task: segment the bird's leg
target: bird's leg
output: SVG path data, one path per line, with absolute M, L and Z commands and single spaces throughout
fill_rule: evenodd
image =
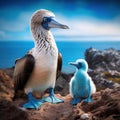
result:
M 46 101 L 41 100 L 38 100 L 34 98 L 31 92 L 30 91 L 27 95 L 28 97 L 28 102 L 22 105 L 23 108 L 36 109 L 37 109 Z
M 86 99 L 82 101 L 89 103 L 87 102 L 93 102 L 92 98 L 90 97 L 89 97 Z
M 59 103 L 63 103 L 64 101 L 60 99 L 55 97 L 54 94 L 54 90 L 55 89 L 51 88 L 49 90 L 50 93 L 49 96 L 42 99 L 43 101 L 48 102 L 55 103 L 53 104 Z
M 75 105 L 79 103 L 80 101 L 81 103 L 81 99 L 77 97 L 74 97 L 72 101 L 71 102 L 72 105 Z
M 88 98 L 87 98 L 84 100 L 82 101 L 87 102 L 93 102 L 92 98 L 91 97 L 91 92 L 90 81 L 88 81 L 89 88 L 88 91 L 89 89 L 88 94 Z
M 89 102 L 93 102 L 92 97 L 91 99 L 91 94 L 89 92 L 88 98 L 84 99 L 83 101 L 88 103 Z

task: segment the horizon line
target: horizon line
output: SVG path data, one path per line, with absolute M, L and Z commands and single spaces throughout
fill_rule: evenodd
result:
M 97 36 L 99 35 L 93 36 L 63 36 L 65 35 L 59 36 L 53 35 L 56 42 L 57 41 L 120 41 L 120 36 L 118 35 L 114 35 L 116 36 L 112 35 L 108 36 L 109 35 L 104 35 L 100 36 L 102 35 Z M 14 39 L 10 38 L 11 39 L 4 39 L 6 38 L 2 39 L 1 37 L 0 41 L 34 41 L 34 38 L 30 37 L 29 37 L 25 39 L 24 37 L 22 38 L 16 39 L 18 38 Z

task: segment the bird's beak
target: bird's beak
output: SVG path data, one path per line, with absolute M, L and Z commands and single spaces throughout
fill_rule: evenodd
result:
M 78 64 L 75 62 L 70 62 L 69 64 L 74 66 L 77 67 L 78 67 Z
M 51 28 L 59 28 L 64 29 L 68 29 L 70 28 L 66 25 L 64 25 L 58 22 L 57 22 L 53 17 L 49 23 L 48 22 L 48 27 Z

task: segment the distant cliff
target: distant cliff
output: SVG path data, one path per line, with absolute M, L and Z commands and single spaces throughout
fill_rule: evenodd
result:
M 108 88 L 114 88 L 120 86 L 120 57 L 120 50 L 116 50 L 112 48 L 107 49 L 102 51 L 92 48 L 90 48 L 86 50 L 85 54 L 85 58 L 89 65 L 90 71 L 89 69 L 89 73 L 96 85 L 98 90 Z

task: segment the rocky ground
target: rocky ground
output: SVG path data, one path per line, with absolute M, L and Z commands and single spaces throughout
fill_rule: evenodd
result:
M 73 74 L 68 74 L 62 73 L 60 77 L 57 80 L 55 90 L 55 96 L 56 96 L 64 100 L 64 103 L 57 104 L 45 103 L 37 110 L 24 110 L 19 107 L 23 104 L 23 103 L 27 101 L 26 95 L 18 93 L 17 99 L 13 100 L 14 94 L 14 86 L 12 77 L 14 68 L 4 69 L 5 70 L 0 70 L 0 120 L 84 120 L 120 120 L 120 68 L 120 51 L 119 51 L 112 49 L 101 51 L 91 48 L 85 52 L 86 59 L 89 64 L 89 69 L 90 67 L 89 73 L 95 83 L 97 87 L 97 91 L 92 97 L 94 101 L 95 102 L 89 103 L 84 103 L 82 102 L 73 107 L 70 103 L 72 99 L 69 93 L 69 81 Z

